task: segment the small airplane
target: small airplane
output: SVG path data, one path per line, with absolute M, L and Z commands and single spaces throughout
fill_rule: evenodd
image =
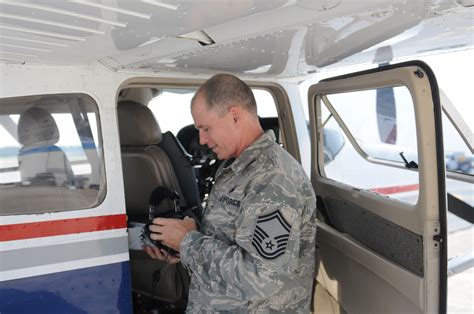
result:
M 254 90 L 262 128 L 274 131 L 278 142 L 301 164 L 312 181 L 318 201 L 317 255 L 312 310 L 316 313 L 421 313 L 472 312 L 474 179 L 471 87 L 474 55 L 473 26 L 474 0 L 371 0 L 247 0 L 241 1 L 185 0 L 56 0 L 26 1 L 0 0 L 0 313 L 148 313 L 181 313 L 186 308 L 188 277 L 184 268 L 150 259 L 141 248 L 141 230 L 148 220 L 151 208 L 161 212 L 175 206 L 199 216 L 211 190 L 220 160 L 206 147 L 201 145 L 189 111 L 190 100 L 198 86 L 215 73 L 228 72 L 238 76 Z M 180 198 L 157 200 L 152 196 L 157 186 L 173 189 Z

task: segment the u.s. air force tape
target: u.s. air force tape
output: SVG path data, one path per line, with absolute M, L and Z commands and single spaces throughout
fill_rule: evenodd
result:
M 252 244 L 260 255 L 266 259 L 274 259 L 283 254 L 287 246 L 290 234 L 291 226 L 285 219 L 278 209 L 277 210 L 269 214 L 258 216 L 256 227 L 253 235 Z

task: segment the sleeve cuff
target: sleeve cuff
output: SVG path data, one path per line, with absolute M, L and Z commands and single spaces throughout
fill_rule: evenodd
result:
M 194 230 L 187 233 L 182 240 L 180 244 L 180 254 L 181 262 L 185 265 L 186 265 L 192 269 L 192 260 L 197 258 L 197 254 L 193 254 L 193 243 L 197 243 L 196 242 L 201 236 L 202 238 L 202 234 L 196 230 Z

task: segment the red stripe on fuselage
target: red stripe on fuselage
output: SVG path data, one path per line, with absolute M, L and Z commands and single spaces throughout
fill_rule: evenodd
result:
M 399 193 L 413 191 L 419 190 L 419 184 L 413 184 L 411 185 L 404 185 L 398 186 L 384 187 L 371 189 L 371 191 L 372 191 L 385 195 L 387 195 Z
M 120 214 L 116 215 L 112 215 L 93 217 L 78 218 L 58 220 L 26 223 L 5 225 L 0 225 L 0 242 L 26 239 L 44 237 L 64 235 L 107 230 L 126 228 L 127 218 L 125 214 Z

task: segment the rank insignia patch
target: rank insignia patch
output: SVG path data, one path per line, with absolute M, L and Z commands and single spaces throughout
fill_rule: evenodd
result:
M 269 214 L 263 215 L 258 217 L 256 227 L 253 236 L 252 243 L 253 245 L 261 256 L 267 259 L 274 259 L 283 254 L 288 244 L 291 226 L 282 215 L 279 210 L 277 210 Z

